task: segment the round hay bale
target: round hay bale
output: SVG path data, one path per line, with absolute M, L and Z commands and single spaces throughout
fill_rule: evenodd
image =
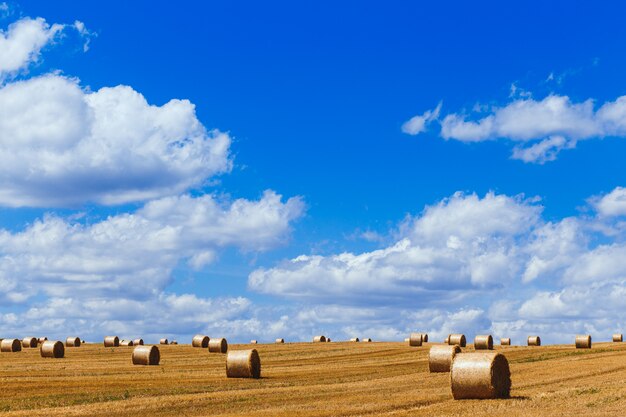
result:
M 449 372 L 453 361 L 456 354 L 461 353 L 461 348 L 457 345 L 435 345 L 430 348 L 429 355 L 429 372 Z
M 493 339 L 491 335 L 476 335 L 474 341 L 474 346 L 475 350 L 493 350 Z
M 405 338 L 404 341 L 406 343 L 410 342 L 410 338 Z
M 17 339 L 3 339 L 0 343 L 0 352 L 18 352 L 22 350 L 22 343 Z
M 411 333 L 409 339 L 409 346 L 417 347 L 422 346 L 423 339 L 423 335 L 420 333 Z
M 325 343 L 326 341 L 326 337 L 323 335 L 319 335 L 321 336 L 316 336 L 313 338 L 313 342 L 315 343 L 319 343 L 321 342 Z
M 510 346 L 511 344 L 511 339 L 509 338 L 501 338 L 500 340 L 500 344 L 503 346 Z
M 81 339 L 77 337 L 68 337 L 66 340 L 66 346 L 69 347 L 80 347 L 81 345 Z
M 211 339 L 209 342 L 208 348 L 209 352 L 220 353 L 226 353 L 228 349 L 228 344 L 226 339 L 222 338 L 217 338 L 219 339 Z
M 135 346 L 144 345 L 144 343 L 143 339 L 139 338 L 138 339 L 134 339 L 133 341 L 133 345 Z
M 65 348 L 61 341 L 45 341 L 40 348 L 40 353 L 41 357 L 48 358 L 64 358 Z
M 25 348 L 37 348 L 38 344 L 39 343 L 37 338 L 33 337 L 27 337 L 22 340 L 22 347 Z
M 445 344 L 449 344 L 449 339 L 450 335 L 447 335 L 449 336 L 445 338 L 444 341 Z
M 493 352 L 473 352 L 469 353 L 460 353 L 456 355 L 452 363 L 450 377 L 452 394 L 455 400 L 464 399 L 483 399 L 508 398 L 510 394 L 511 382 L 509 364 L 505 356 L 499 353 Z
M 168 345 L 169 343 L 168 339 L 166 338 L 162 338 L 159 343 L 162 345 Z
M 615 342 L 621 342 L 623 341 L 623 337 L 622 334 L 613 334 L 612 337 L 612 341 Z
M 286 343 L 285 342 L 283 338 L 278 338 L 275 341 L 275 343 L 280 344 Z
M 198 334 L 193 337 L 192 342 L 192 347 L 199 348 L 208 348 L 209 343 L 210 339 L 208 336 Z
M 360 339 L 357 337 L 355 338 L 350 339 L 350 342 L 360 342 Z
M 46 337 L 39 337 L 38 340 L 39 344 L 41 344 L 49 339 Z
M 527 345 L 530 346 L 541 346 L 541 340 L 539 336 L 529 336 L 527 340 Z
M 363 341 L 361 342 L 372 342 L 372 339 L 370 338 L 366 338 L 361 340 Z
M 172 345 L 178 345 L 178 342 L 175 340 L 173 340 L 169 343 Z
M 237 350 L 228 352 L 226 360 L 226 374 L 228 378 L 260 378 L 261 374 L 261 365 L 260 358 L 256 349 L 252 349 L 250 350 Z
M 466 339 L 465 335 L 461 334 L 450 334 L 448 337 L 448 342 L 446 342 L 450 345 L 458 345 L 461 347 L 466 347 Z
M 133 365 L 159 365 L 160 359 L 160 354 L 158 346 L 147 346 L 141 345 L 134 348 L 132 355 L 132 361 Z
M 85 344 L 86 343 L 84 339 L 83 341 L 82 339 L 81 344 Z
M 256 340 L 252 340 L 251 339 L 250 344 L 258 344 L 258 341 Z
M 592 339 L 590 335 L 577 335 L 575 338 L 575 345 L 577 349 L 583 348 L 586 349 L 590 349 L 592 346 Z
M 332 339 L 328 338 L 327 337 L 326 342 L 331 342 L 331 340 Z
M 104 347 L 118 347 L 119 345 L 119 337 L 115 336 L 106 336 L 104 339 Z
M 133 340 L 123 340 L 121 341 L 120 342 L 120 346 L 126 346 L 130 347 L 135 345 Z
M 428 334 L 424 333 L 422 333 L 422 343 L 428 343 Z

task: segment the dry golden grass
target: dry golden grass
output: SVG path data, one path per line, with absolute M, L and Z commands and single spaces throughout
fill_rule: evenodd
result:
M 225 373 L 225 355 L 208 353 L 207 349 L 193 348 L 189 345 L 159 346 L 162 360 L 160 366 L 132 366 L 131 360 L 132 347 L 105 348 L 100 344 L 90 344 L 67 350 L 65 359 L 42 359 L 37 348 L 15 353 L 0 353 L 0 415 L 32 415 L 34 411 L 45 416 L 135 416 L 142 412 L 152 416 L 175 415 L 246 415 L 279 416 L 305 415 L 328 416 L 426 415 L 430 416 L 453 415 L 580 415 L 591 416 L 620 415 L 626 405 L 626 343 L 595 343 L 591 350 L 576 350 L 574 346 L 516 347 L 495 347 L 496 351 L 504 353 L 510 362 L 513 383 L 511 399 L 455 401 L 451 397 L 448 374 L 430 374 L 428 370 L 428 344 L 418 349 L 403 343 L 332 343 L 232 345 L 231 349 L 257 348 L 262 362 L 262 379 L 227 379 Z

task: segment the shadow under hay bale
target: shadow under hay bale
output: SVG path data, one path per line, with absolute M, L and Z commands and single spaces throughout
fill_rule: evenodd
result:
M 622 342 L 623 340 L 623 335 L 621 334 L 613 334 L 612 337 L 612 341 L 615 342 Z
M 321 336 L 316 336 L 313 338 L 313 342 L 316 343 L 325 343 L 326 341 L 326 337 L 323 335 L 319 335 Z
M 527 345 L 530 346 L 541 346 L 541 340 L 539 336 L 529 336 L 527 340 Z
M 133 345 L 135 346 L 144 345 L 144 343 L 143 339 L 139 338 L 138 339 L 134 339 L 133 341 Z
M 192 347 L 197 348 L 208 348 L 209 343 L 210 339 L 208 336 L 198 334 L 193 337 L 192 342 Z
M 501 338 L 500 341 L 501 346 L 510 346 L 511 344 L 511 339 L 509 338 Z
M 430 348 L 429 355 L 429 370 L 431 373 L 442 372 L 450 372 L 452 362 L 457 353 L 461 353 L 461 348 L 457 345 L 435 345 Z
M 135 345 L 133 340 L 123 340 L 121 341 L 120 342 L 120 346 L 122 346 L 131 347 Z
M 226 373 L 228 378 L 260 378 L 261 374 L 261 365 L 260 358 L 256 349 L 252 349 L 250 350 L 243 350 L 229 351 L 226 360 Z
M 226 353 L 228 349 L 228 344 L 226 339 L 222 338 L 217 338 L 219 339 L 211 339 L 209 342 L 208 348 L 209 352 L 216 353 Z
M 119 337 L 115 336 L 106 336 L 104 339 L 104 347 L 118 347 L 119 345 Z
M 168 345 L 169 343 L 168 339 L 166 338 L 162 338 L 161 340 L 160 338 L 159 344 L 164 345 Z
M 409 339 L 409 346 L 417 347 L 422 346 L 423 340 L 422 334 L 420 333 L 411 333 Z
M 447 339 L 447 343 L 450 345 L 458 345 L 461 347 L 466 347 L 466 339 L 465 335 L 461 334 L 450 334 Z
M 22 340 L 22 347 L 25 348 L 37 348 L 37 347 L 39 343 L 38 339 L 34 337 L 27 337 L 23 339 Z
M 475 350 L 493 350 L 493 339 L 491 335 L 476 335 L 474 341 L 474 346 Z
M 484 399 L 509 398 L 511 385 L 510 372 L 508 361 L 505 356 L 499 353 L 491 352 L 473 352 L 469 353 L 460 353 L 456 355 L 452 363 L 450 377 L 452 394 L 455 400 L 464 399 Z
M 64 344 L 60 341 L 45 341 L 40 348 L 40 353 L 41 357 L 48 358 L 64 358 L 65 348 Z
M 275 343 L 280 344 L 284 344 L 285 342 L 286 341 L 282 338 L 279 338 L 275 340 Z
M 590 335 L 577 335 L 575 338 L 575 347 L 578 349 L 590 349 L 592 346 L 592 339 Z
M 68 337 L 66 340 L 66 346 L 69 347 L 79 347 L 81 346 L 81 342 L 80 338 L 76 337 Z
M 136 347 L 133 351 L 132 356 L 132 361 L 133 365 L 159 365 L 160 361 L 160 354 L 159 350 L 157 346 L 145 346 L 141 345 Z
M 16 339 L 3 339 L 0 343 L 0 352 L 18 352 L 22 350 L 22 343 L 20 340 Z

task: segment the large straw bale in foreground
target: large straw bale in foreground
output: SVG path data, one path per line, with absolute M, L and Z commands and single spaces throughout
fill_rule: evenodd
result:
M 530 346 L 541 346 L 541 340 L 539 336 L 529 336 L 527 340 L 527 345 Z
M 209 352 L 220 353 L 226 353 L 228 349 L 228 344 L 226 339 L 222 338 L 217 338 L 219 339 L 211 339 L 209 342 L 208 348 Z
M 48 358 L 64 358 L 65 348 L 61 341 L 45 341 L 40 348 L 40 353 L 41 357 Z
M 3 352 L 18 352 L 22 350 L 22 343 L 17 339 L 3 339 L 0 343 L 0 351 Z
M 583 348 L 590 349 L 592 346 L 592 339 L 590 335 L 577 335 L 575 338 L 575 345 L 577 349 Z
M 193 337 L 192 342 L 192 347 L 199 348 L 208 348 L 209 343 L 210 339 L 208 336 L 198 334 Z
M 119 337 L 117 336 L 106 336 L 104 339 L 104 347 L 118 347 L 119 345 Z
M 461 353 L 461 348 L 457 345 L 435 345 L 430 348 L 429 355 L 429 372 L 450 372 L 452 362 L 457 353 Z
M 81 339 L 77 337 L 70 337 L 66 338 L 66 346 L 69 347 L 80 347 L 81 345 Z
M 456 355 L 452 363 L 450 376 L 451 388 L 454 399 L 483 399 L 506 398 L 510 396 L 511 381 L 508 361 L 505 356 L 499 353 L 491 352 L 473 352 L 471 353 L 461 353 Z
M 27 337 L 23 339 L 22 340 L 22 347 L 25 348 L 36 348 L 38 345 L 38 339 L 34 337 Z
M 422 346 L 423 340 L 423 335 L 420 333 L 411 333 L 409 339 L 409 346 L 417 347 Z
M 476 335 L 474 341 L 474 346 L 475 350 L 493 350 L 493 339 L 491 335 Z
M 160 359 L 160 354 L 159 350 L 157 346 L 145 346 L 141 345 L 136 347 L 133 351 L 132 356 L 132 361 L 133 365 L 159 365 Z
M 503 346 L 510 346 L 511 344 L 511 339 L 509 338 L 501 338 L 500 340 L 500 344 Z
M 226 360 L 226 373 L 228 378 L 260 378 L 261 372 L 261 365 L 259 356 L 256 349 L 252 349 L 250 350 L 243 350 L 229 351 Z
M 448 341 L 447 343 L 450 345 L 458 345 L 461 347 L 466 347 L 466 339 L 465 335 L 461 334 L 450 334 L 447 339 Z
M 613 334 L 612 337 L 612 341 L 615 342 L 622 342 L 623 340 L 623 335 L 621 334 Z
M 320 336 L 315 336 L 313 340 L 314 343 L 318 343 L 323 342 L 324 344 L 327 340 L 327 338 L 323 335 L 318 335 Z

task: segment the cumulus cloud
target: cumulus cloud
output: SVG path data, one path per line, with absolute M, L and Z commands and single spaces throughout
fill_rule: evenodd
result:
M 480 142 L 501 139 L 505 139 L 520 144 L 514 148 L 512 157 L 526 162 L 543 163 L 554 160 L 562 149 L 573 149 L 579 141 L 610 136 L 618 136 L 622 137 L 626 135 L 626 96 L 619 97 L 614 101 L 604 103 L 597 110 L 592 99 L 574 103 L 569 97 L 552 94 L 541 100 L 525 97 L 515 99 L 503 107 L 490 107 L 487 115 L 479 114 L 475 116 L 456 113 L 446 115 L 441 122 L 440 136 L 447 140 L 455 140 L 463 142 Z M 416 129 L 414 135 L 421 132 L 425 129 Z
M 210 177 L 230 170 L 232 163 L 229 157 L 230 137 L 225 133 L 207 130 L 197 118 L 194 105 L 187 100 L 171 100 L 161 106 L 152 105 L 138 92 L 127 86 L 104 88 L 94 92 L 84 91 L 76 79 L 50 74 L 9 84 L 0 89 L 0 124 L 0 204 L 13 207 L 26 206 L 48 207 L 73 206 L 88 202 L 108 205 L 139 201 L 179 194 L 192 187 L 201 186 Z
M 626 216 L 626 188 L 622 187 L 616 187 L 614 190 L 607 194 L 599 197 L 595 197 L 589 200 L 597 211 L 599 215 L 607 217 Z
M 425 131 L 428 125 L 435 120 L 437 120 L 439 116 L 442 104 L 441 101 L 435 109 L 426 111 L 421 115 L 417 115 L 413 117 L 402 125 L 402 132 L 412 135 L 416 135 Z

